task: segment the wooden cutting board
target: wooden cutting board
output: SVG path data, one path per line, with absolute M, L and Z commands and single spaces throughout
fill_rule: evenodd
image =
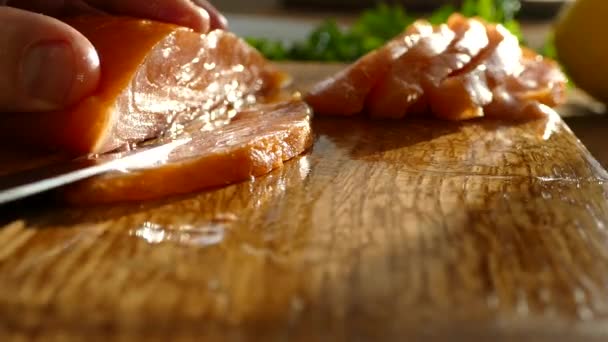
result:
M 379 122 L 325 118 L 315 118 L 316 143 L 313 150 L 267 176 L 221 189 L 157 202 L 94 208 L 58 208 L 49 203 L 30 208 L 3 209 L 0 236 L 0 340 L 27 337 L 42 340 L 92 337 L 133 339 L 260 340 L 333 341 L 414 339 L 568 341 L 608 338 L 605 321 L 608 316 L 608 175 L 561 120 L 556 118 L 512 125 L 487 121 L 460 123 L 419 120 Z M 337 67 L 312 65 L 286 65 L 302 88 L 333 71 Z

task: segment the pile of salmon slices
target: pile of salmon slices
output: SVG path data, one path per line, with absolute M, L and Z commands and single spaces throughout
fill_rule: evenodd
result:
M 464 120 L 483 117 L 511 120 L 528 119 L 546 116 L 550 108 L 565 102 L 566 80 L 557 63 L 520 46 L 518 39 L 502 25 L 487 23 L 480 19 L 466 17 L 454 13 L 445 24 L 434 26 L 423 20 L 415 22 L 400 35 L 382 47 L 366 55 L 339 73 L 319 83 L 310 90 L 305 99 L 313 107 L 315 114 L 346 116 L 361 114 L 376 118 L 402 118 L 409 115 L 429 115 L 446 120 Z

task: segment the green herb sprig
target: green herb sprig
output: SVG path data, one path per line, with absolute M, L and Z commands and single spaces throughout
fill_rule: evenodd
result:
M 245 39 L 268 58 L 274 60 L 318 61 L 335 62 L 351 62 L 371 51 L 381 46 L 400 33 L 418 18 L 407 13 L 403 6 L 395 5 L 380 4 L 376 7 L 363 12 L 357 19 L 352 26 L 346 29 L 342 28 L 332 19 L 325 21 L 312 31 L 306 40 L 287 44 L 280 41 L 250 37 Z M 515 18 L 520 8 L 520 0 L 465 0 L 460 8 L 449 5 L 441 7 L 426 18 L 433 24 L 438 24 L 446 21 L 451 14 L 457 11 L 468 17 L 478 16 L 488 21 L 501 23 L 521 40 L 522 36 L 519 24 Z

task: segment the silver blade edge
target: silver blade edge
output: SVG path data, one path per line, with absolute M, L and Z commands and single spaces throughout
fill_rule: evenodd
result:
M 186 143 L 191 140 L 187 138 L 168 143 L 130 152 L 123 157 L 117 159 L 101 160 L 79 158 L 57 164 L 49 165 L 4 176 L 0 176 L 0 205 L 15 201 L 51 190 L 95 176 L 114 171 L 127 172 L 141 168 L 152 167 L 167 160 L 170 153 L 177 147 Z

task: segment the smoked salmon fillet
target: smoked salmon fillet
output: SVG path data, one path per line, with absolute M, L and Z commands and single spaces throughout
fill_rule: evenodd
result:
M 229 184 L 265 174 L 283 165 L 283 162 L 299 155 L 312 145 L 311 109 L 300 99 L 271 104 L 259 104 L 239 112 L 229 124 L 210 131 L 188 130 L 180 136 L 183 142 L 178 144 L 164 155 L 159 155 L 157 159 L 144 161 L 145 165 L 125 165 L 126 172 L 116 172 L 94 178 L 72 185 L 62 192 L 62 198 L 73 204 L 95 204 L 155 199 Z M 100 158 L 112 158 L 115 156 L 107 155 Z M 160 139 L 158 143 L 165 143 L 164 139 Z
M 432 32 L 421 37 L 416 33 L 410 33 L 411 28 L 397 39 L 406 42 L 410 36 L 416 38 L 404 52 L 395 58 L 375 58 L 390 45 L 395 45 L 394 41 L 365 56 L 342 72 L 321 82 L 310 90 L 305 98 L 317 114 L 346 116 L 359 114 L 383 118 L 401 118 L 408 115 L 421 114 L 449 120 L 466 120 L 485 116 L 510 120 L 533 118 L 546 115 L 548 109 L 565 102 L 566 79 L 556 62 L 520 47 L 518 39 L 501 25 L 492 24 L 476 18 L 466 18 L 459 14 L 453 14 L 446 23 L 433 27 Z M 349 93 L 349 99 L 342 95 L 338 93 Z M 365 74 L 365 78 L 352 75 Z M 367 70 L 383 70 L 371 73 Z
M 67 110 L 49 113 L 20 113 L 13 115 L 3 115 L 0 119 L 0 135 L 15 141 L 26 142 L 34 147 L 51 148 L 77 155 L 110 151 L 127 144 L 178 132 L 185 123 L 197 120 L 203 129 L 212 129 L 227 124 L 239 108 L 255 102 L 256 97 L 272 91 L 280 86 L 284 75 L 275 69 L 254 49 L 231 33 L 219 30 L 202 35 L 186 28 L 151 21 L 120 17 L 101 16 L 72 18 L 65 20 L 90 40 L 99 54 L 101 66 L 101 78 L 99 86 L 95 93 Z

